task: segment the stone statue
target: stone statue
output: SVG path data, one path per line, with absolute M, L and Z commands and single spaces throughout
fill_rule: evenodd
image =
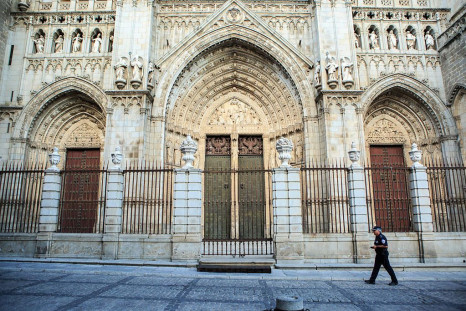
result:
M 353 71 L 353 67 L 354 65 L 348 57 L 345 57 L 341 59 L 342 73 L 343 81 L 353 81 L 353 74 L 352 76 Z
M 99 53 L 101 52 L 102 42 L 101 33 L 98 33 L 96 37 L 93 39 L 92 40 L 92 53 Z
M 109 50 L 107 51 L 112 52 L 113 50 L 113 45 L 114 37 L 112 34 L 109 39 Z
M 63 52 L 63 48 L 64 40 L 63 35 L 60 34 L 55 40 L 55 53 L 59 53 Z
M 393 30 L 390 30 L 388 36 L 387 35 L 388 48 L 391 50 L 397 50 L 397 37 Z
M 360 48 L 360 44 L 359 41 L 360 35 L 355 32 L 354 33 L 354 40 L 355 48 Z
M 338 65 L 336 62 L 334 57 L 329 57 L 329 53 L 327 51 L 327 64 L 326 68 L 328 76 L 328 81 L 335 81 L 338 79 L 337 75 Z
M 77 33 L 76 35 L 77 36 L 73 38 L 72 43 L 72 52 L 74 53 L 81 52 L 82 47 L 82 43 L 83 39 L 81 36 L 81 33 Z
M 406 36 L 407 48 L 408 50 L 415 49 L 416 38 L 409 29 L 408 31 L 407 29 Z
M 425 39 L 426 49 L 429 50 L 434 50 L 435 48 L 435 42 L 433 36 L 429 33 L 427 32 L 425 35 Z
M 118 62 L 114 67 L 116 80 L 119 80 L 126 81 L 125 74 L 126 69 L 128 66 L 127 61 L 126 63 L 126 58 L 122 57 L 121 56 Z
M 154 73 L 155 67 L 154 69 L 154 64 L 151 60 L 148 65 L 148 85 L 154 86 Z
M 132 80 L 137 81 L 142 81 L 143 73 L 143 67 L 142 58 L 137 55 L 132 59 L 131 63 L 132 69 Z
M 314 80 L 315 86 L 320 85 L 321 85 L 321 68 L 320 61 L 317 61 L 315 68 L 314 76 Z
M 378 39 L 378 35 L 376 34 L 375 30 L 370 30 L 368 37 L 369 37 L 369 45 L 370 49 L 379 49 Z
M 39 35 L 39 38 L 35 39 L 34 42 L 36 49 L 36 53 L 43 53 L 44 51 L 45 43 L 45 39 L 43 35 Z

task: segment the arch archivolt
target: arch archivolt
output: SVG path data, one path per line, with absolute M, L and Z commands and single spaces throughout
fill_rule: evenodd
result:
M 260 135 L 266 139 L 264 146 L 272 146 L 275 139 L 280 136 L 292 137 L 293 141 L 302 144 L 303 126 L 303 107 L 299 90 L 288 73 L 277 61 L 251 45 L 237 40 L 229 40 L 208 50 L 193 59 L 176 80 L 168 96 L 166 106 L 166 147 L 171 150 L 166 150 L 166 157 L 170 163 L 181 157 L 176 147 L 188 133 L 197 139 L 203 139 L 208 135 Z M 274 156 L 274 148 L 270 148 Z M 296 148 L 302 150 L 302 145 Z M 302 151 L 297 153 L 302 157 Z M 270 152 L 264 152 L 264 156 Z

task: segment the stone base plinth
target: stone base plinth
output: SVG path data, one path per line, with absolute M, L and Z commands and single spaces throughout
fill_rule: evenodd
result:
M 174 234 L 172 238 L 172 261 L 178 261 L 193 262 L 193 261 L 197 262 L 200 258 L 202 246 L 202 239 L 200 234 Z

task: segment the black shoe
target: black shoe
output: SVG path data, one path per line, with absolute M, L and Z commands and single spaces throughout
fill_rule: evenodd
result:
M 375 281 L 367 280 L 365 280 L 365 283 L 370 284 L 375 284 Z
M 393 282 L 393 281 L 387 285 L 391 286 L 395 286 L 398 285 L 398 282 Z

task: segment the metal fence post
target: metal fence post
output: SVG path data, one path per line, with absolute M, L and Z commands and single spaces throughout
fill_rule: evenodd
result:
M 351 231 L 353 234 L 353 261 L 356 263 L 370 260 L 371 254 L 369 247 L 367 246 L 370 240 L 368 229 L 369 228 L 366 195 L 366 190 L 364 168 L 359 164 L 360 152 L 356 149 L 356 145 L 353 141 L 350 151 L 348 153 L 349 157 L 352 162 L 348 169 L 348 182 L 350 213 Z
M 278 264 L 290 262 L 297 263 L 304 261 L 304 250 L 303 223 L 301 203 L 300 169 L 291 167 L 287 162 L 291 157 L 291 152 L 293 148 L 292 142 L 288 139 L 282 137 L 277 142 L 276 147 L 279 154 L 279 158 L 282 162 L 281 167 L 273 169 L 272 181 L 273 201 L 274 229 L 275 257 Z
M 60 161 L 60 156 L 58 153 L 58 148 L 55 147 L 52 154 L 49 155 L 49 161 L 52 166 L 45 170 L 42 193 L 39 222 L 39 232 L 37 236 L 36 249 L 36 257 L 45 256 L 49 253 L 52 235 L 52 233 L 57 231 L 58 227 L 59 208 L 61 188 L 61 181 L 60 170 L 57 166 Z
M 197 262 L 200 258 L 202 242 L 201 233 L 202 188 L 201 170 L 195 169 L 192 165 L 194 158 L 194 154 L 197 150 L 197 143 L 188 136 L 186 140 L 182 142 L 180 149 L 183 154 L 183 159 L 186 163 L 183 168 L 175 170 L 174 193 L 174 216 L 172 242 L 172 260 L 176 261 Z
M 107 190 L 106 197 L 106 205 L 104 225 L 103 248 L 103 255 L 104 259 L 118 259 L 118 244 L 119 235 L 121 232 L 123 199 L 124 183 L 123 171 L 120 165 L 122 161 L 123 155 L 119 146 L 117 146 L 114 153 L 111 155 L 114 166 L 108 170 Z
M 409 153 L 411 160 L 415 163 L 411 166 L 410 175 L 410 192 L 412 204 L 413 222 L 413 230 L 418 233 L 419 246 L 420 262 L 428 261 L 437 257 L 433 232 L 433 226 L 430 195 L 426 167 L 419 163 L 422 158 L 422 151 L 417 149 L 417 145 L 413 142 L 411 151 Z

